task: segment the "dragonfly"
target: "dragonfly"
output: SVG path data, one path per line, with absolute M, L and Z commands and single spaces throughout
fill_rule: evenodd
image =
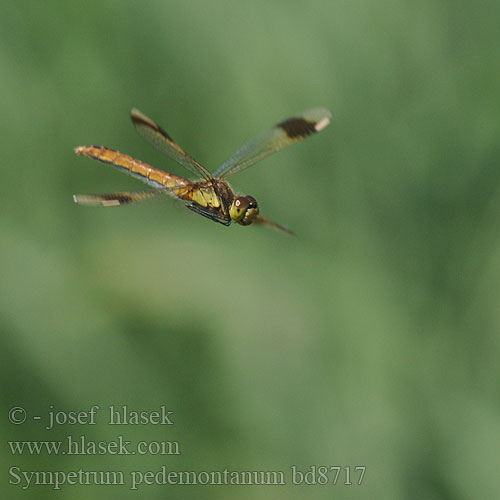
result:
M 131 120 L 139 135 L 160 151 L 187 169 L 197 180 L 192 180 L 169 173 L 151 166 L 144 162 L 110 148 L 102 146 L 79 146 L 74 150 L 76 154 L 109 164 L 145 182 L 155 189 L 131 192 L 118 192 L 106 194 L 82 194 L 73 196 L 74 201 L 80 205 L 109 207 L 133 203 L 166 195 L 185 201 L 188 209 L 211 220 L 227 226 L 234 222 L 244 226 L 254 223 L 265 225 L 279 231 L 294 235 L 292 231 L 260 214 L 259 206 L 254 196 L 237 194 L 226 179 L 230 176 L 251 166 L 278 151 L 324 129 L 330 122 L 332 115 L 327 109 L 319 108 L 311 109 L 280 122 L 240 148 L 212 174 L 179 146 L 165 130 L 137 109 L 133 108 L 130 113 Z

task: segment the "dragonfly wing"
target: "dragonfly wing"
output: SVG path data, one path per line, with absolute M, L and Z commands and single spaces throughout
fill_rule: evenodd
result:
M 304 112 L 296 116 L 283 121 L 279 123 L 269 130 L 265 132 L 239 149 L 227 160 L 221 165 L 213 175 L 215 177 L 228 177 L 262 160 L 273 153 L 277 152 L 290 145 L 300 141 L 309 136 L 324 129 L 330 122 L 332 114 L 327 109 L 321 108 L 316 108 Z
M 107 194 L 89 195 L 73 195 L 73 198 L 76 203 L 87 206 L 105 206 L 103 207 L 118 206 L 133 203 L 149 199 L 168 193 L 168 190 L 157 190 L 153 191 L 127 192 L 120 192 Z
M 292 236 L 296 236 L 296 234 L 292 231 L 271 220 L 259 215 L 256 219 L 255 222 L 262 225 L 265 225 L 273 229 L 278 231 Z
M 138 133 L 147 141 L 160 151 L 168 156 L 186 168 L 199 178 L 210 179 L 211 175 L 203 166 L 185 152 L 160 126 L 137 109 L 133 108 L 130 114 L 133 123 Z

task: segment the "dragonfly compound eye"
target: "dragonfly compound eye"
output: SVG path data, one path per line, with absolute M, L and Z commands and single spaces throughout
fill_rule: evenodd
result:
M 252 223 L 255 219 L 259 213 L 259 210 L 257 202 L 252 196 L 244 196 L 242 197 L 236 197 L 233 202 L 230 208 L 230 215 L 231 219 L 238 223 L 242 225 L 248 225 Z

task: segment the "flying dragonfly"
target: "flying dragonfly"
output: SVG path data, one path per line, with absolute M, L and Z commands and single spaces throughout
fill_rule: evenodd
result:
M 138 133 L 149 143 L 184 167 L 196 176 L 196 180 L 191 180 L 162 171 L 130 156 L 103 146 L 80 146 L 75 149 L 76 154 L 110 164 L 146 182 L 156 189 L 134 192 L 119 192 L 107 194 L 85 195 L 73 195 L 74 201 L 79 204 L 90 206 L 118 206 L 166 195 L 186 201 L 187 208 L 211 220 L 228 226 L 233 222 L 246 226 L 255 222 L 289 234 L 294 234 L 292 231 L 260 215 L 258 203 L 252 195 L 238 195 L 231 187 L 226 178 L 257 163 L 272 154 L 311 135 L 324 129 L 330 122 L 332 114 L 327 109 L 319 108 L 312 109 L 280 122 L 239 149 L 212 174 L 203 166 L 188 154 L 156 123 L 134 107 L 130 112 L 131 119 Z

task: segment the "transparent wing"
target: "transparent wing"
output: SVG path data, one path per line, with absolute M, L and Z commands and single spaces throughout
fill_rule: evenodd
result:
M 262 160 L 271 154 L 277 152 L 290 145 L 300 141 L 309 136 L 324 129 L 330 122 L 332 114 L 327 109 L 321 108 L 316 108 L 304 112 L 296 116 L 283 121 L 279 123 L 271 129 L 265 132 L 239 149 L 227 160 L 219 167 L 213 175 L 215 177 L 228 177 Z
M 158 125 L 152 120 L 138 110 L 133 108 L 130 114 L 133 123 L 138 133 L 147 141 L 160 151 L 168 156 L 186 168 L 199 178 L 210 179 L 211 175 L 203 166 L 190 156 Z
M 273 229 L 278 231 L 292 236 L 296 236 L 296 234 L 292 231 L 271 220 L 259 215 L 256 219 L 255 222 L 262 225 L 265 225 Z
M 101 206 L 105 207 L 116 206 L 133 203 L 149 199 L 163 195 L 168 194 L 168 190 L 157 190 L 153 191 L 129 192 L 120 192 L 107 194 L 89 195 L 73 195 L 74 202 L 86 206 Z

